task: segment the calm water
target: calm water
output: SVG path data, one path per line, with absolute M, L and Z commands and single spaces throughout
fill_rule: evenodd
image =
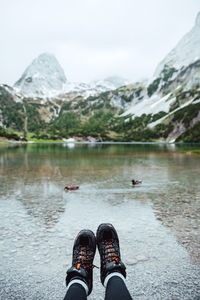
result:
M 64 280 L 66 271 L 71 263 L 71 251 L 75 235 L 83 228 L 89 228 L 95 232 L 99 224 L 103 222 L 112 222 L 119 233 L 123 261 L 127 264 L 127 284 L 134 299 L 200 299 L 200 275 L 199 258 L 200 234 L 199 228 L 200 222 L 200 156 L 183 155 L 175 152 L 183 148 L 172 145 L 83 145 L 68 146 L 59 144 L 50 145 L 0 146 L 0 287 L 0 299 L 63 299 L 65 292 Z M 95 278 L 94 289 L 89 299 L 104 299 L 104 290 L 99 281 L 99 270 L 95 268 L 94 273 Z M 71 192 L 65 192 L 64 187 L 70 184 L 80 185 L 80 190 Z M 144 180 L 142 185 L 133 187 L 130 182 L 132 178 Z M 99 257 L 97 252 L 95 260 L 95 264 L 99 265 Z

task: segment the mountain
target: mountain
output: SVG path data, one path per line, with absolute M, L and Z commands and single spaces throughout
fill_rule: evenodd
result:
M 200 11 L 197 15 L 194 27 L 184 36 L 183 37 L 176 46 L 176 47 L 172 49 L 168 55 L 160 62 L 155 71 L 154 76 L 158 77 L 160 73 L 164 68 L 165 64 L 169 67 L 173 67 L 177 69 L 179 69 L 184 66 L 186 66 L 190 64 L 199 59 L 200 59 Z
M 0 86 L 0 123 L 4 128 L 0 132 L 6 136 L 14 136 L 5 132 L 5 127 L 25 132 L 25 126 L 36 138 L 49 138 L 53 139 L 75 137 L 80 140 L 84 140 L 91 136 L 101 141 L 169 141 L 200 142 L 200 60 L 196 56 L 199 52 L 199 42 L 200 14 L 198 14 L 194 28 L 185 36 L 156 69 L 157 75 L 146 81 L 129 84 L 125 80 L 118 77 L 113 77 L 87 84 L 83 83 L 72 83 L 65 80 L 56 91 L 56 96 L 47 97 L 44 87 L 40 81 L 36 82 L 38 95 L 38 85 L 43 90 L 43 97 L 24 97 L 7 85 Z M 22 84 L 26 78 L 26 71 L 18 82 Z M 31 76 L 34 78 L 34 71 Z M 51 92 L 56 90 L 52 88 Z
M 126 110 L 121 115 L 121 117 L 131 118 L 132 120 L 144 117 L 149 119 L 145 126 L 152 129 L 161 127 L 170 128 L 167 133 L 163 137 L 169 141 L 180 139 L 182 135 L 189 130 L 191 131 L 192 129 L 200 120 L 199 104 L 200 100 L 200 13 L 197 14 L 195 25 L 191 31 L 185 35 L 177 45 L 163 60 L 156 68 L 154 77 L 148 81 L 143 83 L 138 83 L 139 93 L 134 93 L 135 85 L 133 85 L 132 92 L 127 88 L 120 96 L 120 92 L 112 96 L 116 106 L 117 105 L 122 107 Z M 179 115 L 179 122 L 177 122 L 176 115 Z M 128 99 L 124 105 L 124 98 Z M 187 118 L 187 122 L 183 121 Z M 184 135 L 188 142 L 186 135 Z
M 54 55 L 47 53 L 43 53 L 36 58 L 32 62 L 26 69 L 19 80 L 14 84 L 15 92 L 23 96 L 35 98 L 52 98 L 56 96 L 61 95 L 61 100 L 63 94 L 72 93 L 77 96 L 82 96 L 85 98 L 96 95 L 103 92 L 110 90 L 114 90 L 120 86 L 127 84 L 127 80 L 123 78 L 115 76 L 106 78 L 103 80 L 97 80 L 90 83 L 83 83 L 73 82 L 67 81 L 64 71 L 57 60 Z
M 36 58 L 32 62 L 26 69 L 19 80 L 14 84 L 14 88 L 19 92 L 26 96 L 31 97 L 50 97 L 54 96 L 59 93 L 63 90 L 64 85 L 67 81 L 65 74 L 62 68 L 57 60 L 54 55 L 47 53 L 43 53 Z
M 125 85 L 126 85 L 130 82 L 126 79 L 118 76 L 112 76 L 108 77 L 102 80 L 94 81 L 94 84 L 97 86 L 102 86 L 108 90 L 113 90 Z
M 182 67 L 179 71 L 174 68 L 167 67 L 166 65 L 158 77 L 142 86 L 140 83 L 143 92 L 141 97 L 134 94 L 127 109 L 123 114 L 123 116 L 132 115 L 132 117 L 139 116 L 143 114 L 154 114 L 163 111 L 167 113 L 171 110 L 171 108 L 176 100 L 177 95 L 181 93 L 189 94 L 191 90 L 199 90 L 200 84 L 200 60 L 199 60 L 185 67 Z M 187 98 L 184 98 L 186 103 Z
M 90 96 L 95 96 L 101 93 L 108 91 L 114 90 L 119 87 L 127 84 L 128 80 L 118 76 L 111 76 L 113 77 L 108 77 L 104 79 L 100 80 L 93 81 L 89 83 L 82 83 L 72 82 L 68 81 L 65 85 L 63 89 L 63 94 L 69 93 L 86 98 Z M 60 95 L 61 99 L 63 95 Z

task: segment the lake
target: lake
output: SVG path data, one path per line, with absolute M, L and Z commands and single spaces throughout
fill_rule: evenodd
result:
M 87 145 L 75 144 L 36 144 L 0 146 L 0 290 L 0 299 L 63 299 L 66 289 L 64 284 L 65 274 L 71 263 L 71 254 L 74 238 L 81 229 L 88 228 L 95 232 L 100 223 L 109 222 L 115 226 L 119 234 L 122 258 L 127 267 L 127 285 L 134 299 L 200 299 L 200 170 L 200 156 L 180 154 L 180 150 L 198 148 L 191 145 L 155 144 L 91 144 Z M 104 289 L 100 283 L 99 270 L 94 268 L 94 287 L 90 299 L 104 299 Z M 71 184 L 80 185 L 80 190 L 65 192 L 64 187 Z M 132 186 L 131 182 L 133 178 L 142 180 L 142 185 Z M 100 265 L 98 251 L 95 258 L 95 265 Z

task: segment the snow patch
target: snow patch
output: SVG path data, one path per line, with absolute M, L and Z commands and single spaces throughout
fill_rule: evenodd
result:
M 149 128 L 153 128 L 154 127 L 158 124 L 159 124 L 164 120 L 177 111 L 185 107 L 186 106 L 187 106 L 192 103 L 193 99 L 190 100 L 174 110 L 163 117 L 157 120 L 156 121 L 149 124 L 148 125 Z
M 143 114 L 155 114 L 160 112 L 161 111 L 168 112 L 170 107 L 171 103 L 173 103 L 175 99 L 175 97 L 169 100 L 167 99 L 169 98 L 171 93 L 170 93 L 165 96 L 161 98 L 160 97 L 158 94 L 153 95 L 151 98 L 147 98 L 143 100 L 144 101 L 138 103 L 134 106 L 130 108 L 120 116 L 132 115 L 136 116 L 140 116 Z
M 73 138 L 69 138 L 67 139 L 63 138 L 62 140 L 65 142 L 70 143 L 74 143 L 75 141 L 75 139 Z
M 200 99 L 198 99 L 194 101 L 191 103 L 194 104 L 200 103 Z

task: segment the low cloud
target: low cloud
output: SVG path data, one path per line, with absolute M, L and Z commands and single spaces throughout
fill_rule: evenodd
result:
M 72 0 L 29 1 L 25 0 L 3 0 L 0 4 L 1 17 L 0 22 L 0 41 L 1 45 L 0 66 L 0 82 L 12 84 L 19 78 L 26 67 L 38 55 L 43 52 L 51 52 L 56 56 L 64 69 L 68 79 L 74 81 L 87 81 L 112 75 L 117 75 L 134 80 L 151 76 L 158 62 L 175 46 L 178 41 L 194 24 L 196 15 L 200 8 L 199 0 L 170 0 L 166 1 L 150 0 L 135 1 L 131 0 Z

